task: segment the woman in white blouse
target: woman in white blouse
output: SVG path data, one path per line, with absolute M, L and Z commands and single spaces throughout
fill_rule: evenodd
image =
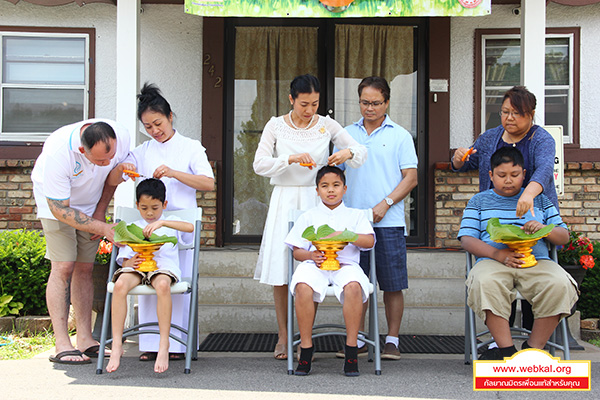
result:
M 259 256 L 254 278 L 259 281 L 273 286 L 279 338 L 274 351 L 274 358 L 283 360 L 287 359 L 287 328 L 286 324 L 288 279 L 287 264 L 287 247 L 282 240 L 287 236 L 288 226 L 287 221 L 290 209 L 307 210 L 317 205 L 319 200 L 315 188 L 316 171 L 324 165 L 339 165 L 347 162 L 347 166 L 357 168 L 363 164 L 367 156 L 367 149 L 355 141 L 344 129 L 341 125 L 329 117 L 316 114 L 319 105 L 320 83 L 316 77 L 308 74 L 296 77 L 291 83 L 289 98 L 292 108 L 289 114 L 277 117 L 272 117 L 265 127 L 255 155 L 253 166 L 255 173 L 262 176 L 270 177 L 270 183 L 274 186 L 263 233 Z M 330 141 L 341 150 L 329 156 Z

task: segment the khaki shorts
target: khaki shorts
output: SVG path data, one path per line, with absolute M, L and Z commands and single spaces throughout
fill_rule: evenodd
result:
M 177 275 L 171 271 L 166 269 L 159 269 L 152 271 L 146 272 L 136 269 L 129 267 L 124 267 L 116 270 L 112 278 L 112 282 L 116 282 L 119 276 L 125 273 L 133 273 L 139 275 L 141 278 L 141 284 L 145 285 L 152 286 L 152 278 L 160 274 L 166 275 L 171 278 L 171 286 L 180 281 Z
M 46 252 L 45 257 L 55 262 L 70 262 L 93 263 L 98 249 L 100 239 L 95 240 L 91 240 L 91 233 L 78 230 L 64 223 L 57 220 L 47 219 L 41 219 L 43 230 L 46 240 Z
M 511 313 L 511 305 L 517 295 L 517 290 L 531 304 L 534 317 L 536 319 L 559 315 L 563 318 L 569 316 L 572 307 L 578 298 L 578 291 L 576 283 L 573 279 L 561 266 L 550 260 L 538 260 L 538 264 L 529 268 L 510 268 L 494 260 L 485 259 L 478 262 L 469 273 L 466 282 L 468 289 L 468 298 L 467 303 L 481 319 L 485 321 L 485 311 L 489 311 L 498 316 L 508 320 Z

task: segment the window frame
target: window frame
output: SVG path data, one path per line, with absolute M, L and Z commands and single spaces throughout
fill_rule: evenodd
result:
M 571 99 L 568 112 L 571 137 L 570 143 L 564 142 L 565 149 L 579 149 L 580 138 L 579 119 L 580 100 L 579 96 L 580 78 L 580 27 L 566 27 L 562 28 L 546 28 L 546 38 L 568 38 L 570 49 L 570 87 L 569 92 Z M 497 39 L 501 39 L 520 38 L 520 29 L 476 29 L 475 34 L 475 98 L 474 139 L 481 133 L 485 131 L 484 123 L 485 113 L 484 105 L 486 88 L 484 79 L 485 65 L 485 40 L 490 38 Z
M 86 75 L 84 93 L 84 118 L 95 118 L 95 51 L 96 43 L 95 28 L 74 28 L 52 27 L 8 26 L 0 26 L 0 36 L 43 37 L 84 37 L 86 41 L 85 67 L 86 71 Z M 36 159 L 40 152 L 47 135 L 39 135 L 39 140 L 36 140 L 30 136 L 21 140 L 14 137 L 5 140 L 0 134 L 0 159 Z M 6 84 L 0 82 L 1 88 L 10 87 L 45 87 L 49 88 L 62 87 L 64 85 L 20 85 Z M 0 113 L 2 110 L 2 99 L 0 95 Z

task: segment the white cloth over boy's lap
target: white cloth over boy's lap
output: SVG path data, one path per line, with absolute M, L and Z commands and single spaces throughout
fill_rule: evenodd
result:
M 328 285 L 333 283 L 335 295 L 343 304 L 343 287 L 354 280 L 360 284 L 363 292 L 363 303 L 369 296 L 369 280 L 359 266 L 360 250 L 369 250 L 370 248 L 362 249 L 351 243 L 338 253 L 337 259 L 343 267 L 337 271 L 322 271 L 310 260 L 302 262 L 295 271 L 290 286 L 291 293 L 295 294 L 295 286 L 301 282 L 309 284 L 315 292 L 315 301 L 322 302 Z M 302 238 L 302 234 L 307 227 L 312 225 L 317 230 L 319 226 L 326 224 L 338 232 L 347 229 L 358 234 L 370 234 L 374 236 L 374 231 L 363 210 L 354 209 L 346 207 L 343 202 L 334 209 L 330 209 L 321 202 L 314 208 L 307 211 L 299 217 L 285 239 L 285 244 L 292 248 L 296 247 L 311 251 L 317 250 L 310 241 Z

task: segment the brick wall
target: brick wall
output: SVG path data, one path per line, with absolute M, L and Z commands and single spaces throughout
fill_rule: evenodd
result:
M 22 228 L 33 229 L 41 229 L 41 223 L 37 220 L 35 202 L 33 195 L 30 175 L 34 164 L 34 160 L 0 160 L 0 229 L 18 229 Z
M 41 229 L 41 224 L 36 217 L 36 208 L 30 175 L 34 165 L 34 160 L 0 160 L 0 230 L 11 229 Z M 197 192 L 198 205 L 203 208 L 203 226 L 201 244 L 207 246 L 215 246 L 216 228 L 216 215 L 217 199 L 216 190 L 208 192 Z M 215 163 L 211 162 L 216 177 Z M 113 210 L 111 205 L 109 210 Z
M 572 230 L 583 232 L 592 239 L 600 241 L 600 163 L 582 162 L 570 162 L 565 165 L 564 178 L 565 195 L 559 197 L 559 202 L 562 218 Z M 460 247 L 460 243 L 456 238 L 460 225 L 463 210 L 469 200 L 479 189 L 478 171 L 471 171 L 464 173 L 457 173 L 450 170 L 449 163 L 440 163 L 436 165 L 435 176 L 435 247 L 447 248 L 452 247 Z

